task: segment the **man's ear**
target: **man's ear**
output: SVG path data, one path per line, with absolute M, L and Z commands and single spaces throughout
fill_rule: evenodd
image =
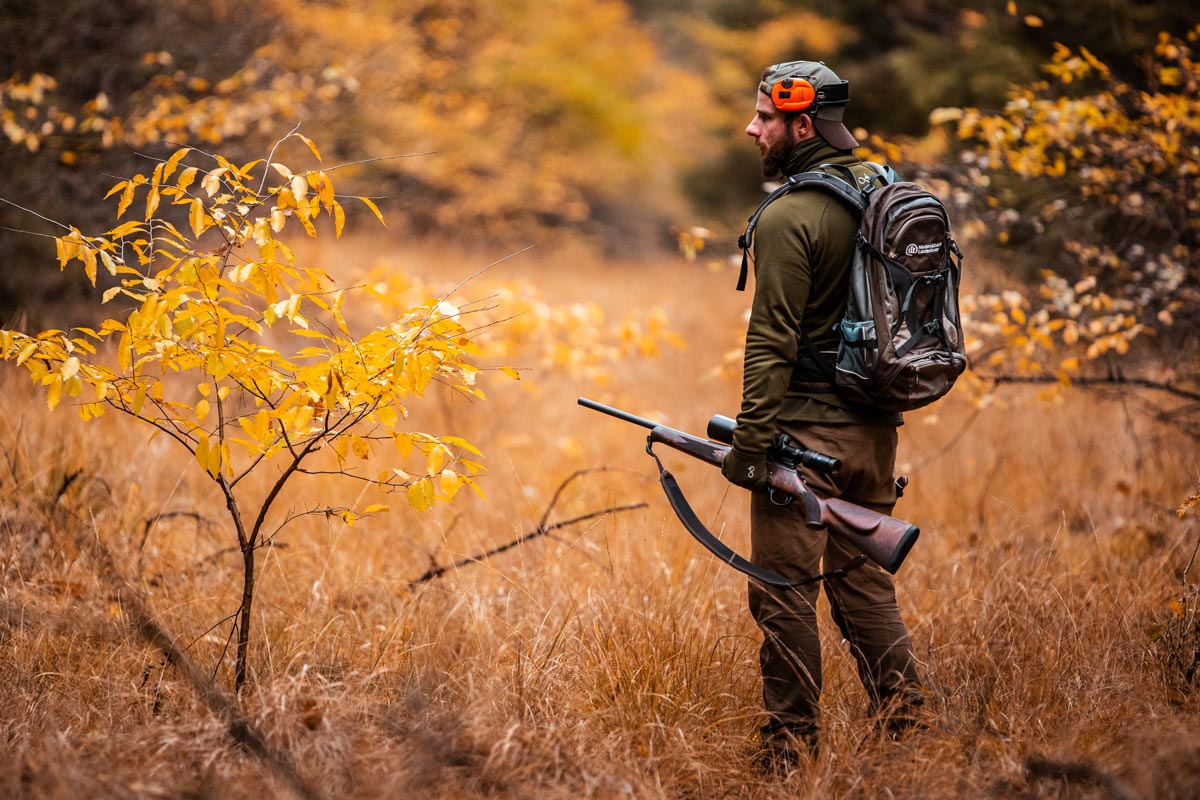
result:
M 803 140 L 809 138 L 815 134 L 815 127 L 812 119 L 810 115 L 805 113 L 798 113 L 792 121 L 793 130 L 798 140 Z

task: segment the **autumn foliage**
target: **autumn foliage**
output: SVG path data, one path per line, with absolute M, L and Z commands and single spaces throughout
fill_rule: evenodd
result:
M 1002 345 L 987 356 L 993 366 L 1009 366 L 1022 373 L 1077 375 L 1088 362 L 1128 353 L 1135 338 L 1158 331 L 1187 349 L 1195 345 L 1196 308 L 1200 308 L 1200 161 L 1200 72 L 1191 46 L 1200 36 L 1199 27 L 1182 40 L 1163 33 L 1145 67 L 1145 83 L 1139 87 L 1118 78 L 1087 49 L 1058 46 L 1046 68 L 1049 80 L 1017 88 L 1001 114 L 974 109 L 939 113 L 938 119 L 958 118 L 957 137 L 972 148 L 966 155 L 968 191 L 987 200 L 981 222 L 969 222 L 1013 257 L 1026 252 L 1036 258 L 1020 258 L 1042 280 L 1039 295 L 1029 299 L 1016 293 L 978 297 L 977 331 Z

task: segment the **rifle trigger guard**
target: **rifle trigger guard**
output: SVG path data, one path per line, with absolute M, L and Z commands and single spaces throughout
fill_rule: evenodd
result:
M 793 502 L 795 498 L 785 493 L 777 493 L 774 487 L 768 486 L 767 489 L 768 498 L 773 505 L 780 507 L 784 507 L 788 506 Z M 778 499 L 782 495 L 782 500 Z

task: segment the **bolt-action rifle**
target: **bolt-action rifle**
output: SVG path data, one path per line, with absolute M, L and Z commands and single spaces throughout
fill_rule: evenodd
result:
M 869 559 L 894 575 L 919 536 L 919 527 L 837 498 L 818 499 L 806 486 L 797 469 L 801 466 L 829 474 L 836 474 L 841 466 L 838 460 L 818 452 L 797 447 L 785 436 L 778 437 L 768 452 L 766 485 L 772 502 L 782 506 L 798 501 L 806 526 L 811 530 L 824 530 L 850 544 L 863 555 L 841 569 L 797 581 L 789 580 L 740 556 L 707 530 L 691 508 L 674 478 L 664 467 L 653 450 L 653 444 L 660 443 L 712 465 L 720 467 L 732 443 L 734 420 L 717 414 L 708 423 L 707 440 L 585 398 L 578 398 L 579 405 L 649 429 L 646 449 L 658 465 L 662 485 L 669 501 L 683 525 L 703 545 L 724 562 L 762 583 L 782 587 L 792 587 L 831 577 L 839 577 Z M 901 490 L 906 479 L 896 482 Z

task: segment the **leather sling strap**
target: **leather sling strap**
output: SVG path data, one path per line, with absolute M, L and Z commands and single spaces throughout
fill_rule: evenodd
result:
M 832 578 L 840 578 L 864 564 L 868 558 L 863 554 L 852 560 L 844 567 L 794 581 L 789 580 L 775 572 L 757 565 L 737 553 L 708 530 L 687 501 L 676 479 L 664 466 L 648 441 L 647 452 L 655 459 L 660 475 L 660 482 L 670 505 L 685 528 L 698 542 L 724 563 L 761 584 L 781 588 L 793 588 Z

